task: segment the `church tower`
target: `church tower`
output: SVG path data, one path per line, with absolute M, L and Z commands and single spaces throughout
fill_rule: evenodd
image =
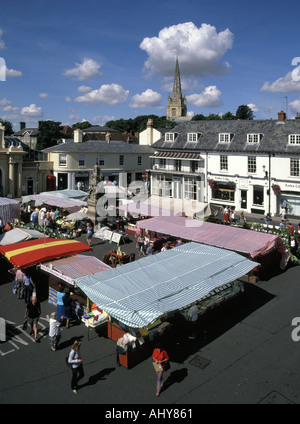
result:
M 167 118 L 169 120 L 179 120 L 186 119 L 187 113 L 187 106 L 186 97 L 182 96 L 181 84 L 178 58 L 177 56 L 176 63 L 175 72 L 172 96 L 168 95 Z

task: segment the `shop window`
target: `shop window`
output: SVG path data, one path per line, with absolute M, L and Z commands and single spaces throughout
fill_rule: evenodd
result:
M 184 185 L 184 198 L 187 199 L 196 200 L 197 198 L 197 187 L 196 180 L 195 180 L 192 178 L 185 178 Z
M 234 183 L 230 184 L 219 184 L 215 183 L 211 185 L 212 191 L 212 198 L 224 201 L 234 202 L 235 196 L 235 192 Z
M 263 205 L 264 203 L 264 188 L 261 186 L 254 186 L 253 191 L 253 204 L 256 205 Z

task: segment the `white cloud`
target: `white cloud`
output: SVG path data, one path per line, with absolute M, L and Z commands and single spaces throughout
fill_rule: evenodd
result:
M 40 107 L 38 107 L 34 104 L 29 105 L 31 106 L 23 107 L 21 110 L 21 114 L 22 116 L 31 118 L 32 117 L 42 117 L 43 115 L 42 108 Z
M 124 89 L 123 87 L 117 84 L 103 84 L 99 89 L 93 90 L 89 92 L 82 96 L 77 97 L 75 100 L 77 102 L 81 102 L 91 104 L 103 104 L 112 106 L 118 104 L 123 103 L 128 99 L 129 91 Z
M 2 41 L 3 30 L 0 29 L 0 49 L 5 48 L 5 44 L 3 40 Z
M 176 56 L 179 56 L 180 72 L 186 76 L 198 76 L 227 74 L 231 66 L 226 62 L 222 65 L 221 60 L 227 51 L 232 48 L 233 42 L 233 34 L 227 29 L 217 34 L 216 27 L 203 23 L 199 29 L 193 22 L 184 23 L 165 28 L 160 31 L 158 37 L 144 38 L 139 47 L 148 54 L 148 58 L 144 65 L 144 69 L 148 75 L 156 73 L 166 76 L 174 75 L 174 71 Z
M 82 93 L 86 93 L 92 90 L 91 87 L 86 86 L 82 85 L 83 86 L 79 86 L 77 90 L 78 92 Z
M 101 66 L 101 65 L 96 62 L 95 60 L 87 58 L 85 58 L 81 64 L 77 63 L 75 63 L 75 67 L 71 69 L 67 70 L 63 72 L 63 75 L 73 77 L 78 80 L 84 80 L 93 78 L 98 76 L 102 76 L 102 74 L 99 70 Z
M 0 101 L 0 106 L 6 106 L 11 104 L 12 102 L 6 98 L 2 98 Z
M 268 81 L 264 83 L 263 88 L 262 86 L 261 91 L 277 93 L 289 93 L 300 92 L 300 83 L 299 78 L 294 78 L 294 80 L 292 76 L 293 76 L 292 72 L 288 72 L 285 76 L 278 79 L 272 83 L 268 82 Z
M 72 102 L 72 100 L 70 96 L 66 96 L 65 98 L 65 102 Z
M 47 93 L 40 93 L 39 96 L 41 98 L 45 98 L 49 97 L 49 94 Z
M 6 106 L 3 108 L 3 111 L 8 112 L 13 112 L 13 113 L 18 111 L 19 109 L 19 107 L 14 107 L 10 105 Z
M 116 119 L 115 116 L 110 116 L 106 115 L 102 116 L 103 115 L 99 115 L 92 118 L 90 122 L 91 122 L 98 125 L 104 125 L 106 122 L 111 121 Z
M 22 72 L 17 70 L 12 69 L 8 69 L 6 66 L 6 77 L 20 77 L 22 76 Z
M 251 104 L 246 105 L 251 109 L 253 113 L 256 113 L 260 111 L 258 107 L 254 104 L 253 103 Z
M 198 94 L 194 94 L 187 96 L 186 96 L 188 104 L 189 103 L 190 103 L 195 106 L 200 107 L 217 107 L 222 105 L 223 103 L 222 99 L 220 97 L 222 93 L 221 92 L 216 86 L 209 86 L 204 89 L 202 93 Z
M 141 94 L 137 94 L 132 97 L 132 102 L 128 105 L 132 108 L 134 108 L 157 107 L 161 105 L 162 98 L 161 94 L 156 92 L 151 89 L 148 89 Z
M 300 99 L 296 99 L 295 101 L 289 103 L 289 107 L 290 111 L 296 115 L 296 114 L 300 112 Z

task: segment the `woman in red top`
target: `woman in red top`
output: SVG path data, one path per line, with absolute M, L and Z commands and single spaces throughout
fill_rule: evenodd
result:
M 164 369 L 164 365 L 168 360 L 169 362 L 169 357 L 166 351 L 162 349 L 161 345 L 158 343 L 155 348 L 153 352 L 152 357 L 157 364 L 161 364 Z M 157 376 L 157 387 L 156 396 L 159 396 L 161 390 L 163 386 L 163 369 L 161 371 L 156 372 Z

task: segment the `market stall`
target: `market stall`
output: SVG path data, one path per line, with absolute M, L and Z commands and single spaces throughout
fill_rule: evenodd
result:
M 234 251 L 246 255 L 259 263 L 266 268 L 273 264 L 280 264 L 280 268 L 284 269 L 288 262 L 290 255 L 281 238 L 275 235 L 268 234 L 225 225 L 220 225 L 182 217 L 156 217 L 146 220 L 142 220 L 137 223 L 138 227 L 145 230 L 160 233 L 187 240 Z
M 0 253 L 6 257 L 14 266 L 25 268 L 49 260 L 69 256 L 91 250 L 93 249 L 84 243 L 75 240 L 71 240 L 47 238 L 48 239 L 41 239 L 25 241 L 0 247 Z
M 169 327 L 167 317 L 169 313 L 183 309 L 195 301 L 201 302 L 214 291 L 227 284 L 231 283 L 251 270 L 258 264 L 234 252 L 194 243 L 188 243 L 182 246 L 132 262 L 121 267 L 111 269 L 103 273 L 99 273 L 79 278 L 75 280 L 76 285 L 100 308 L 110 314 L 111 320 L 108 326 L 108 336 L 115 340 L 123 337 L 128 331 L 131 335 L 133 329 L 136 338 L 133 349 L 132 343 L 124 356 L 120 354 L 120 359 L 128 368 L 149 355 L 151 343 L 155 337 L 151 331 L 158 333 L 166 331 Z M 155 322 L 155 328 L 151 328 Z
M 70 213 L 79 211 L 83 207 L 87 207 L 87 202 L 82 200 L 64 197 L 53 195 L 51 191 L 50 194 L 39 194 L 23 196 L 22 199 L 22 204 L 34 203 L 34 206 L 39 207 L 45 205 L 65 209 Z
M 77 286 L 75 282 L 76 278 L 82 277 L 90 274 L 102 272 L 110 269 L 110 267 L 95 257 L 84 255 L 76 255 L 66 258 L 53 260 L 40 264 L 40 268 L 43 272 L 48 274 L 49 288 L 49 293 L 48 302 L 56 307 L 57 303 L 57 293 L 63 286 L 63 290 L 70 289 L 72 293 L 71 297 L 73 300 L 73 313 L 82 320 L 87 327 L 95 328 L 103 323 L 108 319 L 108 315 L 106 313 L 104 318 L 96 308 L 92 309 L 91 305 L 89 305 L 89 300 L 86 296 Z
M 20 218 L 21 209 L 20 208 L 20 202 L 13 199 L 8 198 L 0 197 L 0 218 L 1 218 L 4 225 L 13 221 Z
M 0 245 L 5 245 L 22 242 L 27 240 L 44 238 L 44 234 L 38 231 L 29 229 L 21 228 L 14 228 L 0 235 Z

